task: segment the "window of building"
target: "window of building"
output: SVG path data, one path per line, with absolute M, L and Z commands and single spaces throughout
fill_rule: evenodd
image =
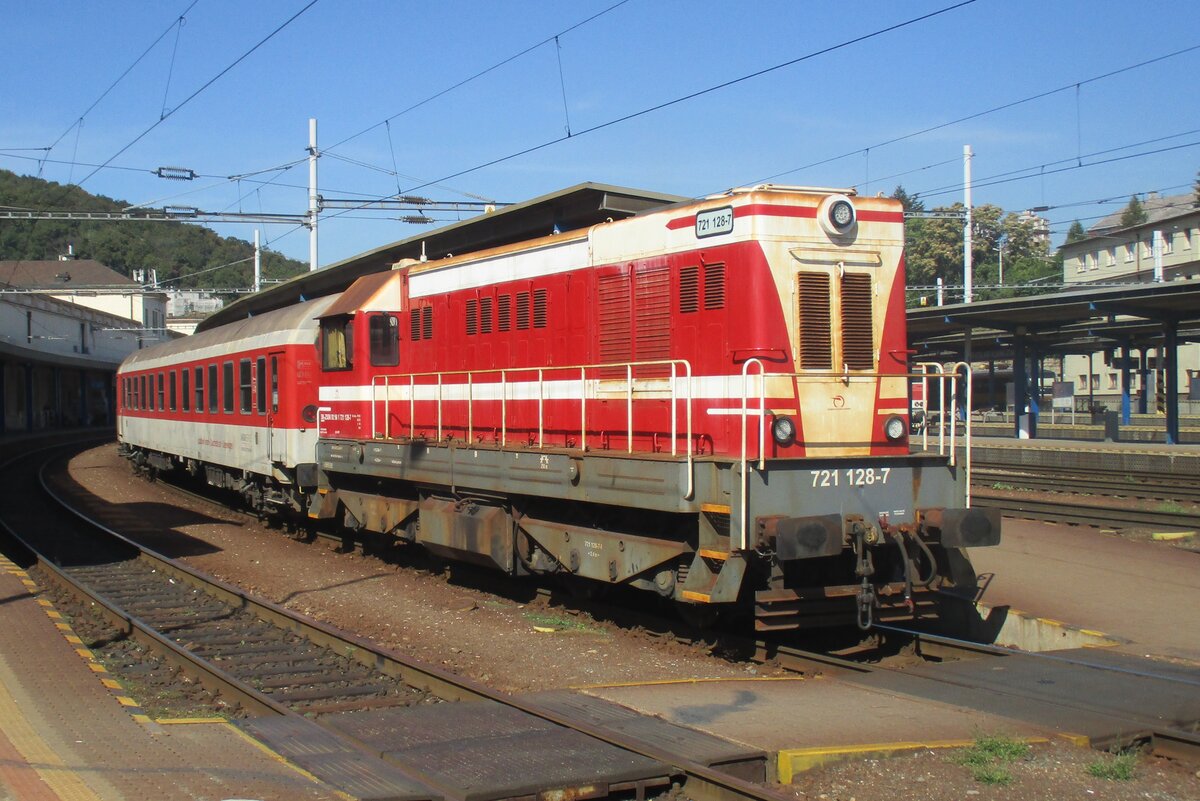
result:
M 1135 249 L 1135 244 L 1129 243 L 1124 246 L 1125 258 L 1125 263 L 1130 263 L 1134 261 Z
M 218 395 L 218 369 L 216 364 L 209 364 L 208 369 L 208 412 L 215 413 L 219 410 Z
M 1089 385 L 1088 380 L 1088 376 L 1085 374 L 1079 374 L 1078 379 L 1078 386 L 1083 390 L 1087 390 Z
M 226 413 L 232 413 L 234 404 L 234 365 L 232 361 L 226 361 L 222 363 L 221 379 L 222 387 L 222 410 Z
M 256 409 L 257 413 L 261 415 L 266 413 L 266 398 L 268 390 L 267 386 L 266 365 L 266 358 L 261 356 L 256 360 L 257 386 L 257 404 Z
M 1076 267 L 1076 273 L 1082 273 L 1086 271 L 1086 257 L 1082 254 L 1078 259 Z
M 176 411 L 177 407 L 177 378 L 176 373 L 173 369 L 168 375 L 168 382 L 169 386 L 168 397 L 170 411 Z
M 1099 269 L 1099 255 L 1088 254 L 1087 258 L 1088 260 L 1088 270 L 1093 271 Z
M 1109 390 L 1115 390 L 1119 388 L 1119 378 L 1117 372 L 1111 372 L 1108 374 L 1109 382 Z
M 1114 246 L 1106 251 L 1106 266 L 1110 267 L 1115 266 L 1117 260 L 1116 255 L 1116 247 Z
M 1148 259 L 1153 257 L 1153 244 L 1151 240 L 1152 239 L 1148 239 L 1142 243 L 1143 247 L 1143 257 Z
M 372 366 L 397 366 L 399 362 L 399 321 L 397 317 L 390 314 L 383 313 L 370 315 L 368 324 L 369 328 L 370 362 Z
M 1192 246 L 1192 229 L 1188 228 L 1189 229 L 1184 229 L 1180 232 L 1181 236 L 1181 248 L 1184 250 L 1190 250 Z
M 327 371 L 350 370 L 353 366 L 353 318 L 349 315 L 339 315 L 321 320 L 322 368 Z
M 198 366 L 194 368 L 194 375 L 195 379 L 194 383 L 195 401 L 194 408 L 197 413 L 204 413 L 204 368 Z
M 1163 253 L 1165 254 L 1169 254 L 1173 252 L 1174 231 L 1166 231 L 1161 234 L 1163 245 L 1162 243 Z
M 1093 390 L 1100 389 L 1100 378 L 1099 374 L 1091 374 L 1091 387 Z
M 239 390 L 239 409 L 242 414 L 248 414 L 252 411 L 253 399 L 253 387 L 252 378 L 253 374 L 252 363 L 248 357 L 239 360 L 238 368 Z
M 190 411 L 190 370 L 187 368 L 183 368 L 180 373 L 181 383 L 180 397 L 181 403 L 181 410 L 185 412 Z

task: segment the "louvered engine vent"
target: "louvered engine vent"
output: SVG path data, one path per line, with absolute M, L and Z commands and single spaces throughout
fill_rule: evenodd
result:
M 831 315 L 830 310 L 830 277 L 827 273 L 798 272 L 797 328 L 799 341 L 797 351 L 801 369 L 832 369 Z
M 842 341 L 843 361 L 848 369 L 859 370 L 873 370 L 875 366 L 874 362 L 872 300 L 872 275 L 848 273 L 842 277 L 841 284 Z

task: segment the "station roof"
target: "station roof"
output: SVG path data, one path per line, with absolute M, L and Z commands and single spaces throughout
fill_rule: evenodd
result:
M 686 201 L 686 197 L 588 182 L 580 184 L 374 249 L 240 299 L 218 311 L 201 323 L 197 330 L 202 331 L 240 319 L 314 298 L 343 291 L 361 276 L 388 270 L 399 260 L 425 258 L 432 260 L 491 248 L 548 235 L 557 230 L 563 232 L 628 217 L 649 209 Z
M 910 309 L 907 314 L 909 342 L 917 360 L 949 360 L 962 358 L 966 331 L 970 330 L 973 360 L 992 358 L 1011 359 L 1013 338 L 1017 335 L 1029 336 L 1039 348 L 1049 353 L 1087 353 L 1125 346 L 1140 349 L 1161 346 L 1164 337 L 1163 324 L 1177 322 L 1179 342 L 1200 342 L 1200 278 L 1157 283 L 1145 283 L 1098 287 L 1087 286 L 1064 292 L 1026 297 Z

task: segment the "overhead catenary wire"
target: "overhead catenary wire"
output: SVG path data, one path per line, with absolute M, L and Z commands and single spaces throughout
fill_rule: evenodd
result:
M 770 182 L 781 177 L 860 154 L 869 149 L 876 149 L 907 140 L 1041 99 L 1081 86 L 1093 83 L 1189 53 L 1200 49 L 1200 43 L 1170 52 L 1078 81 L 1001 104 L 987 109 L 888 139 L 865 147 L 859 147 L 841 154 L 832 156 L 755 180 L 754 184 Z
M 630 121 L 697 98 L 777 71 L 884 35 L 923 22 L 975 3 L 978 0 L 961 0 L 961 1 L 813 51 L 797 57 L 654 105 L 577 131 L 569 136 L 563 135 L 449 174 L 437 179 L 406 188 L 405 192 L 410 192 L 434 185 L 539 151 L 569 139 L 574 139 Z M 336 218 L 356 209 L 348 209 L 343 212 L 330 215 L 326 219 Z
M 95 99 L 78 117 L 46 150 L 47 154 L 77 125 L 81 125 L 84 119 L 154 48 L 174 28 L 181 23 L 184 18 L 200 0 L 192 0 L 189 4 L 155 40 Z
M 1035 173 L 1018 174 L 1049 165 L 1042 165 L 1003 173 L 973 181 L 972 188 L 981 188 L 1036 178 L 1044 175 L 1055 174 L 1093 167 L 1194 147 L 1200 146 L 1200 140 L 1196 141 L 1087 162 L 1082 162 L 1083 158 L 1114 152 L 1118 150 L 1128 149 L 1129 146 L 1100 151 L 1094 154 L 1086 154 L 1080 158 L 1080 162 L 1048 170 L 1042 169 Z M 956 187 L 946 187 L 935 190 L 917 193 L 922 197 L 927 198 L 954 192 L 962 189 L 960 185 Z
M 435 93 L 409 106 L 377 123 L 373 124 L 322 149 L 324 154 L 419 108 L 518 59 L 579 28 L 613 11 L 629 2 L 629 0 L 621 0 L 580 21 L 485 68 L 458 82 Z
M 138 142 L 194 99 L 239 64 L 282 31 L 316 4 L 320 0 L 310 0 L 302 8 L 243 53 L 227 66 L 199 87 L 178 104 L 121 148 L 76 184 L 80 186 Z

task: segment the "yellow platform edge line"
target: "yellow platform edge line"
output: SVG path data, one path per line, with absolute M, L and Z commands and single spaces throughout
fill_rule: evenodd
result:
M 220 717 L 198 717 L 194 718 L 163 718 L 155 719 L 154 722 L 160 725 L 205 725 L 224 724 L 229 723 L 227 719 Z
M 968 748 L 975 744 L 975 738 L 961 739 L 918 741 L 905 741 L 835 746 L 827 746 L 780 750 L 777 755 L 777 775 L 779 783 L 790 784 L 795 775 L 827 764 L 852 757 L 865 758 L 889 757 L 897 753 L 926 749 Z M 1029 744 L 1050 742 L 1048 737 L 1025 737 L 1017 739 Z

